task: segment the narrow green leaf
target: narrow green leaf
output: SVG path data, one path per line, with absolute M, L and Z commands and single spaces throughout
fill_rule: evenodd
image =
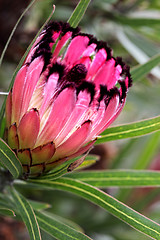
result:
M 0 206 L 0 215 L 9 216 L 14 217 L 12 216 L 16 216 L 14 211 L 10 209 L 6 208 L 4 208 Z
M 81 165 L 80 163 L 80 167 L 79 165 L 75 170 L 77 170 L 84 169 L 93 165 L 100 159 L 100 156 L 92 154 L 90 154 L 86 156 L 85 159 Z
M 93 160 L 98 161 L 100 159 L 99 155 L 94 154 L 90 154 L 86 156 L 85 159 L 87 161 L 92 161 Z
M 71 164 L 75 162 L 82 157 L 84 156 L 82 155 L 80 156 L 79 156 L 73 159 L 71 159 L 61 164 L 63 165 L 59 166 L 53 170 L 51 171 L 47 174 L 41 176 L 40 178 L 43 179 L 50 179 L 52 180 L 58 178 L 62 176 L 68 172 L 68 168 Z M 90 160 L 91 158 L 91 156 L 92 156 L 92 160 L 94 157 L 94 159 L 96 158 L 97 160 L 97 155 L 95 158 L 95 155 L 94 155 L 89 156 L 91 155 L 85 157 L 87 158 L 86 159 Z
M 0 126 L 0 138 L 3 138 L 4 136 L 5 129 L 6 127 L 6 123 L 5 118 L 3 118 Z
M 96 187 L 118 187 L 116 186 L 123 187 L 135 187 L 144 186 L 148 187 L 152 186 L 160 186 L 160 172 L 156 171 L 152 171 L 146 170 L 142 171 L 138 170 L 130 170 L 126 169 L 128 170 L 120 170 L 94 171 L 88 171 L 71 173 L 67 175 L 68 178 L 77 179 L 83 182 L 85 182 L 92 185 Z
M 152 69 L 153 68 L 159 64 L 160 64 L 160 54 L 157 55 L 153 57 L 147 62 L 145 64 L 136 66 L 131 69 L 131 73 L 133 81 L 135 81 L 139 80 L 151 71 Z
M 84 234 L 78 231 L 77 231 L 71 227 L 70 227 L 48 215 L 48 214 L 44 212 L 40 212 L 36 211 L 36 215 L 40 228 L 41 228 L 49 234 L 59 240 L 71 240 L 75 239 L 80 240 L 85 240 L 92 239 L 90 238 Z
M 77 27 L 79 23 L 83 17 L 84 13 L 85 15 L 85 11 L 86 11 L 88 6 L 91 1 L 92 0 L 80 0 L 74 11 L 68 21 L 71 26 L 73 27 Z
M 45 211 L 46 214 L 50 217 L 56 220 L 57 221 L 58 221 L 76 230 L 80 232 L 84 233 L 83 229 L 76 223 L 70 220 L 60 216 L 47 211 L 47 212 Z
M 65 166 L 60 169 L 59 169 L 56 171 L 52 171 L 47 174 L 41 176 L 40 179 L 53 179 L 51 180 L 56 179 L 62 176 L 68 172 L 67 169 L 69 165 L 67 163 Z
M 42 210 L 47 209 L 51 207 L 51 205 L 47 203 L 37 201 L 29 200 L 30 205 L 31 205 L 34 210 Z
M 142 121 L 136 122 L 130 124 L 126 124 L 110 128 L 106 129 L 100 136 L 97 140 L 96 143 L 96 144 L 103 143 L 103 142 L 115 140 L 142 136 L 146 134 L 152 133 L 152 132 L 160 130 L 160 116 L 156 117 L 148 119 Z
M 85 160 L 80 166 L 75 169 L 76 170 L 80 170 L 90 167 L 96 163 L 96 160 Z
M 26 198 L 25 198 L 20 194 L 13 188 L 11 188 L 11 193 L 16 205 L 17 209 L 18 209 L 21 216 L 28 230 L 30 237 L 31 240 L 41 240 L 41 236 L 39 228 L 35 214 L 31 206 L 27 200 Z
M 17 21 L 10 35 L 4 48 L 1 55 L 0 60 L 0 66 L 1 66 L 5 53 L 11 40 L 14 33 L 17 28 L 17 27 L 19 24 L 21 20 L 28 10 L 29 10 L 36 0 L 32 0 L 25 10 L 23 12 Z
M 111 196 L 96 188 L 92 186 L 74 179 L 64 178 L 60 178 L 54 181 L 44 180 L 37 181 L 39 180 L 34 180 L 30 181 L 31 183 L 42 186 L 49 189 L 57 189 L 66 191 L 71 192 L 84 198 L 92 202 L 108 211 L 112 214 L 119 218 L 137 230 L 149 236 L 154 239 L 159 240 L 160 240 L 160 225 L 144 216 L 132 209 L 117 200 Z
M 10 172 L 13 176 L 14 178 L 18 178 L 22 173 L 22 166 L 20 162 L 13 151 L 10 148 L 1 138 L 0 141 L 0 160 L 4 165 Z

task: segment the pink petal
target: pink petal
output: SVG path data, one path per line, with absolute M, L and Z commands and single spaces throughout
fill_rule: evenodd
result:
M 92 124 L 92 129 L 96 128 L 100 123 L 102 120 L 102 119 L 104 116 L 106 108 L 106 106 L 103 100 L 100 102 L 100 105 L 98 109 L 97 110 L 97 115 L 96 113 L 93 119 L 93 117 L 91 118 Z
M 85 114 L 84 120 L 87 121 L 87 120 L 91 120 L 92 122 L 93 124 L 93 122 L 96 117 L 98 112 L 97 111 L 98 105 L 98 101 L 95 99 L 94 99 L 88 109 Z
M 25 114 L 22 118 L 18 127 L 17 131 L 19 138 L 19 147 L 23 149 L 26 148 L 33 148 L 35 144 L 39 131 L 40 125 L 40 121 L 38 111 L 35 109 L 31 109 L 30 111 Z
M 31 99 L 29 103 L 28 109 L 37 108 L 35 109 L 39 110 L 41 106 L 43 101 L 44 89 L 46 82 L 46 78 L 45 73 L 42 73 L 38 81 L 33 93 L 31 97 Z
M 91 55 L 95 53 L 95 49 L 97 45 L 93 43 L 89 45 L 83 53 L 82 56 L 83 57 L 93 56 Z
M 56 161 L 52 158 L 46 165 L 45 172 L 46 172 L 60 165 L 65 162 L 66 162 L 71 159 L 73 159 L 90 150 L 95 142 L 95 140 L 86 145 L 80 148 L 77 152 L 73 154 L 68 157 L 65 157 Z
M 76 63 L 77 64 L 84 64 L 87 69 L 89 69 L 90 65 L 91 65 L 92 61 L 90 57 L 83 57 L 79 59 Z
M 107 56 L 106 50 L 102 48 L 102 49 L 99 50 L 95 56 L 90 67 L 86 78 L 87 80 L 91 80 L 97 72 L 102 66 L 106 60 Z
M 129 78 L 127 76 L 125 79 L 125 83 L 127 88 L 129 87 Z
M 63 36 L 62 37 L 58 42 L 53 54 L 53 58 L 56 58 L 60 52 L 60 51 L 64 46 L 70 37 L 71 37 L 72 33 L 73 32 L 68 32 Z
M 90 142 L 86 145 L 81 147 L 77 152 L 73 154 L 68 157 L 66 157 L 66 160 L 69 160 L 77 157 L 85 153 L 86 152 L 90 151 L 91 150 L 93 145 L 96 141 L 96 139 L 94 139 L 94 140 Z
M 53 40 L 53 42 L 57 42 L 56 41 L 60 35 L 61 33 L 61 31 L 55 32 L 57 31 L 53 32 L 52 38 Z M 54 44 L 54 43 L 53 43 L 53 44 Z
M 94 53 L 95 55 L 95 49 L 97 45 L 95 44 L 90 44 L 83 53 L 81 57 L 76 63 L 77 64 L 84 64 L 87 69 L 89 69 L 92 62 L 92 58 L 91 60 L 92 57 Z
M 18 125 L 20 116 L 21 111 L 22 101 L 24 93 L 26 79 L 26 75 L 28 68 L 25 64 L 19 71 L 17 74 L 13 87 L 12 96 L 12 118 L 11 122 L 14 123 L 15 121 Z
M 114 87 L 117 82 L 120 78 L 120 75 L 122 71 L 122 69 L 120 65 L 117 65 L 115 68 L 115 61 L 112 57 L 112 59 L 108 60 L 95 76 L 94 82 L 96 86 L 98 89 L 100 84 L 107 85 L 107 88 L 108 90 Z
M 103 117 L 99 123 L 94 125 L 92 130 L 90 134 L 87 139 L 87 141 L 89 141 L 94 138 L 98 136 L 98 134 L 99 134 L 105 129 L 109 126 L 109 122 L 111 124 L 110 120 L 112 119 L 116 112 L 119 106 L 119 96 L 117 95 L 115 95 L 110 101 L 104 114 Z
M 80 58 L 82 54 L 85 50 L 86 49 L 89 42 L 89 38 L 86 36 L 77 36 L 75 37 L 74 37 L 69 46 L 67 50 L 66 55 L 65 54 L 64 60 L 66 63 L 66 64 L 71 66 L 72 67 L 76 61 Z
M 72 134 L 64 143 L 57 148 L 55 154 L 52 159 L 57 160 L 55 159 L 65 158 L 63 157 L 68 156 L 75 153 L 77 151 L 83 146 L 84 142 L 86 139 L 91 129 L 91 122 L 89 121 L 87 121 Z
M 6 111 L 5 109 L 6 113 L 5 111 L 6 120 L 6 124 L 7 128 L 11 125 L 11 121 L 12 109 L 12 93 L 10 90 L 8 97 L 7 95 L 6 106 Z
M 70 136 L 73 130 L 76 126 L 81 125 L 84 121 L 85 114 L 88 108 L 91 98 L 89 93 L 85 91 L 81 91 L 78 96 L 78 98 L 74 109 L 73 110 L 71 115 L 67 122 L 57 136 L 55 140 L 56 146 L 60 146 L 58 145 L 62 143 L 61 142 L 65 139 Z
M 21 116 L 23 116 L 28 109 L 30 101 L 36 86 L 39 79 L 44 65 L 44 61 L 42 57 L 38 57 L 29 65 L 27 74 L 26 78 L 25 91 L 24 89 L 23 100 L 21 110 Z
M 25 63 L 30 63 L 31 60 L 33 55 L 34 55 L 34 54 L 36 50 L 39 46 L 39 44 L 42 39 L 46 33 L 46 30 L 44 30 L 37 38 L 35 42 L 31 48 L 31 50 L 30 50 L 28 55 L 25 61 Z M 50 47 L 52 48 L 53 45 L 59 36 L 61 32 L 60 31 L 58 32 L 53 32 L 52 38 L 53 40 L 53 42 L 49 43 Z
M 53 73 L 48 79 L 44 87 L 43 95 L 43 99 L 41 107 L 39 113 L 40 113 L 40 117 L 41 119 L 43 115 L 47 108 L 51 102 L 51 100 L 54 94 L 55 88 L 56 88 L 59 77 L 59 74 L 57 73 Z
M 114 114 L 106 124 L 106 126 L 105 124 L 101 130 L 100 130 L 99 134 L 103 132 L 106 128 L 112 124 L 119 115 L 121 112 L 124 106 L 125 102 L 124 100 L 122 104 L 119 104 L 118 108 L 117 109 Z
M 121 72 L 122 74 L 122 69 L 121 65 L 117 65 L 115 68 L 115 79 L 119 80 L 120 78 Z M 111 87 L 112 89 L 112 86 Z
M 41 40 L 44 35 L 44 32 L 40 34 L 37 38 L 30 50 L 28 55 L 27 56 L 26 61 L 25 59 L 25 63 L 30 63 L 32 57 L 35 52 L 35 51 L 38 47 L 38 45 L 37 45 Z
M 47 142 L 54 141 L 54 140 L 57 135 L 61 130 L 64 125 L 70 116 L 71 113 L 75 105 L 76 97 L 75 90 L 71 88 L 66 88 L 61 92 L 53 104 L 53 106 L 49 117 L 45 124 L 44 128 L 43 129 L 38 138 L 37 145 L 45 144 Z
M 98 89 L 100 84 L 107 85 L 107 86 L 108 91 L 111 87 L 111 83 L 109 87 L 109 83 L 113 78 L 115 70 L 115 61 L 112 57 L 112 59 L 108 60 L 98 72 L 95 77 L 94 82 L 96 86 L 97 90 Z M 113 87 L 114 86 L 116 81 L 118 80 L 116 79 L 117 80 L 112 83 Z

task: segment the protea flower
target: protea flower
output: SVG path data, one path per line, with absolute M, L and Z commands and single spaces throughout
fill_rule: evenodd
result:
M 6 105 L 6 119 L 8 131 L 8 145 L 15 151 L 23 166 L 24 173 L 34 176 L 48 171 L 52 169 L 63 162 L 80 155 L 87 151 L 91 146 L 98 135 L 108 127 L 116 118 L 124 106 L 127 91 L 131 84 L 129 69 L 122 61 L 120 57 L 114 58 L 112 55 L 111 50 L 105 42 L 96 40 L 92 35 L 81 33 L 78 28 L 71 28 L 68 23 L 56 22 L 52 22 L 44 29 L 37 39 L 30 51 L 22 67 L 17 74 L 13 88 L 9 93 Z

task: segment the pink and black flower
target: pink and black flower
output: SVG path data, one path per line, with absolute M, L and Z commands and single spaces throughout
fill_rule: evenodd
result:
M 96 40 L 92 35 L 81 33 L 78 28 L 71 28 L 68 23 L 54 22 L 47 25 L 35 42 L 28 55 L 22 67 L 17 74 L 13 88 L 8 97 L 6 107 L 6 119 L 8 131 L 8 144 L 15 151 L 23 166 L 25 174 L 36 175 L 49 171 L 61 163 L 84 153 L 90 148 L 97 136 L 107 128 L 117 117 L 124 105 L 128 89 L 131 85 L 131 79 L 128 66 L 119 57 L 114 58 L 110 49 L 105 42 Z

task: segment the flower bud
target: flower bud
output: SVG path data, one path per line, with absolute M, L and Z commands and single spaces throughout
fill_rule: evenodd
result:
M 72 28 L 68 23 L 56 22 L 52 22 L 43 30 L 32 47 L 23 65 L 17 74 L 13 88 L 9 93 L 6 105 L 6 120 L 8 131 L 8 145 L 15 151 L 23 166 L 24 173 L 31 176 L 35 176 L 47 172 L 67 160 L 85 153 L 93 144 L 98 135 L 108 127 L 117 117 L 124 105 L 128 89 L 131 85 L 131 79 L 128 66 L 127 67 L 120 57 L 114 58 L 112 52 L 105 42 L 96 40 L 92 35 L 81 33 L 78 28 Z

